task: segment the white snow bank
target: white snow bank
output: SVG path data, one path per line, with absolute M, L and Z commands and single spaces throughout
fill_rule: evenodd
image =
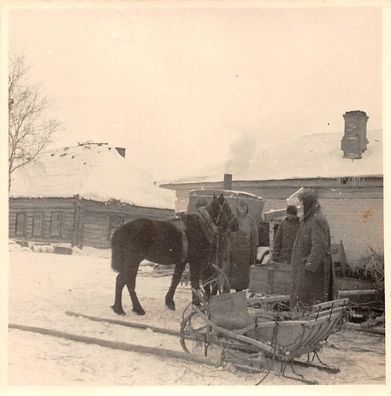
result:
M 35 252 L 49 253 L 53 253 L 54 251 L 54 246 L 50 245 L 33 245 L 32 247 L 32 251 Z
M 29 247 L 25 246 L 24 247 L 14 241 L 10 240 L 9 242 L 8 249 L 11 252 L 31 252 L 31 250 Z

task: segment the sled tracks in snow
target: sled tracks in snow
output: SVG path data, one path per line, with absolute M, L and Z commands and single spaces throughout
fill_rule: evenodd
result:
M 243 366 L 235 363 L 236 355 L 225 355 L 221 353 L 213 358 L 206 356 L 202 353 L 195 354 L 158 347 L 154 347 L 115 341 L 93 337 L 85 336 L 53 329 L 9 323 L 9 329 L 13 329 L 30 332 L 60 338 L 92 345 L 96 345 L 112 349 L 145 354 L 154 355 L 166 358 L 173 358 L 210 366 L 219 367 L 225 363 L 231 361 L 237 369 L 248 371 L 255 373 L 264 373 L 265 371 L 252 368 L 248 366 Z M 147 324 L 108 318 L 104 318 L 70 311 L 66 311 L 65 314 L 71 317 L 76 317 L 85 319 L 89 321 L 104 323 L 109 323 L 113 325 L 143 330 L 148 330 L 153 332 L 175 337 L 181 338 L 181 332 L 169 329 L 157 327 Z M 326 366 L 317 365 L 310 362 L 294 361 L 294 364 L 304 367 L 309 367 L 335 374 L 339 372 L 339 369 Z M 313 380 L 307 380 L 302 377 L 289 376 L 285 375 L 283 377 L 308 384 L 318 384 L 318 382 Z M 199 339 L 193 339 L 197 343 Z

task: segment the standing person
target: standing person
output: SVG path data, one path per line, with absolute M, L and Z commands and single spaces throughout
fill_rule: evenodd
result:
M 297 231 L 299 227 L 299 218 L 297 215 L 297 207 L 293 205 L 288 205 L 286 210 L 287 214 L 286 218 L 281 222 L 276 233 L 273 244 L 273 261 L 281 263 L 285 263 L 290 264 L 291 260 L 293 244 L 296 237 Z
M 224 237 L 219 237 L 217 227 L 212 223 L 207 208 L 207 199 L 201 196 L 196 203 L 196 209 L 201 216 L 206 227 L 204 230 L 209 242 L 208 253 L 208 263 L 201 268 L 201 280 L 207 283 L 216 276 L 215 272 L 212 266 L 214 264 L 221 268 L 224 272 L 224 265 L 227 249 Z M 215 289 L 215 285 L 204 285 L 205 291 L 207 295 L 218 293 Z M 206 226 L 207 223 L 210 227 Z
M 243 200 L 239 200 L 236 208 L 239 225 L 239 229 L 236 233 L 231 233 L 229 239 L 229 260 L 228 277 L 230 282 L 230 286 L 237 291 L 241 291 L 249 287 L 250 269 L 250 265 L 254 264 L 256 261 L 258 242 L 258 229 L 256 221 L 252 216 L 248 214 L 248 204 Z
M 292 271 L 291 306 L 293 307 L 298 304 L 311 305 L 315 303 L 332 300 L 335 296 L 335 274 L 331 256 L 331 243 L 329 226 L 327 221 L 321 212 L 316 192 L 312 190 L 304 190 L 300 198 L 303 205 L 304 213 L 293 247 L 292 257 L 291 261 Z

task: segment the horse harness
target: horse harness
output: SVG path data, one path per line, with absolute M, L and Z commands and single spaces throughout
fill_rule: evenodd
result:
M 180 262 L 183 263 L 187 262 L 188 252 L 188 247 L 189 243 L 188 242 L 188 238 L 186 234 L 184 221 L 181 217 L 176 215 L 172 223 L 177 230 L 181 233 L 182 245 L 182 256 Z
M 196 214 L 200 219 L 202 228 L 205 235 L 209 243 L 214 244 L 216 240 L 216 235 L 217 235 L 219 231 L 217 226 L 213 221 L 209 213 L 206 208 L 202 207 L 200 208 L 199 208 Z M 220 214 L 220 212 L 218 217 L 219 219 Z
M 210 215 L 208 211 L 205 207 L 200 207 L 195 214 L 197 215 L 200 220 L 201 226 L 204 233 L 208 241 L 212 245 L 216 245 L 217 249 L 218 240 L 220 235 L 225 236 L 229 231 L 229 226 L 225 232 L 222 232 L 214 222 Z M 182 238 L 182 252 L 181 263 L 187 262 L 188 254 L 188 250 L 189 244 L 183 220 L 179 218 L 173 223 L 179 232 L 180 231 Z M 224 206 L 226 203 L 225 201 L 220 207 L 219 213 L 216 219 L 217 224 L 220 220 Z

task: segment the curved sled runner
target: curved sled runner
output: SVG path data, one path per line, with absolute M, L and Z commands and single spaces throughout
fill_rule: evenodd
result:
M 221 359 L 242 367 L 251 368 L 259 370 L 272 370 L 275 361 L 279 361 L 281 374 L 285 376 L 285 369 L 289 363 L 293 372 L 305 382 L 314 383 L 310 381 L 305 381 L 303 377 L 294 371 L 293 363 L 305 364 L 294 360 L 303 355 L 308 355 L 308 361 L 306 365 L 324 369 L 331 372 L 338 372 L 339 370 L 330 368 L 319 359 L 318 352 L 330 335 L 340 330 L 346 316 L 349 299 L 335 300 L 307 307 L 306 312 L 286 312 L 283 317 L 277 312 L 265 311 L 263 307 L 254 308 L 251 313 L 248 308 L 249 301 L 244 291 L 236 293 L 211 296 L 208 303 L 201 307 L 193 306 L 190 311 L 184 313 L 181 329 L 181 342 L 183 349 L 187 352 L 195 352 L 194 343 L 202 348 L 203 354 L 207 355 L 210 349 L 217 346 L 221 349 Z M 313 361 L 316 356 L 323 366 L 316 366 L 310 363 L 310 353 Z M 290 315 L 292 319 L 285 318 Z

